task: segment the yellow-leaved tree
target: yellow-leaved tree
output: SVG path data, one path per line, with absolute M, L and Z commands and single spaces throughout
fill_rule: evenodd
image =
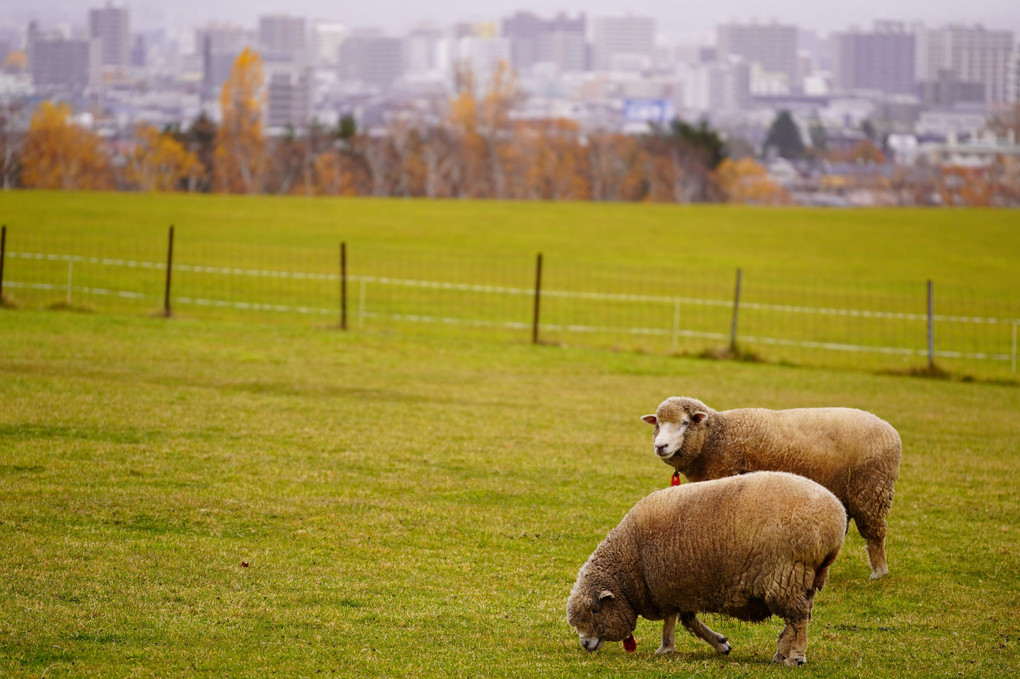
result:
M 213 183 L 214 191 L 255 194 L 263 191 L 267 173 L 268 160 L 267 147 L 262 128 L 262 107 L 264 75 L 261 56 L 255 51 L 247 47 L 234 62 L 230 75 L 222 87 L 220 97 L 222 122 L 216 134 L 214 156 Z
M 728 201 L 732 203 L 760 205 L 781 205 L 789 202 L 789 196 L 783 188 L 769 178 L 766 169 L 749 157 L 735 161 L 725 158 L 715 170 L 716 178 Z
M 205 172 L 205 168 L 194 153 L 190 152 L 170 134 L 159 132 L 154 126 L 142 124 L 136 129 L 135 136 L 137 143 L 135 150 L 130 157 L 126 172 L 126 179 L 143 191 L 153 192 L 164 191 L 172 191 L 182 188 L 194 192 Z
M 103 142 L 99 136 L 71 121 L 71 108 L 68 104 L 43 101 L 35 109 L 21 155 L 22 183 L 27 188 L 67 190 L 104 190 L 113 188 L 113 178 L 109 158 L 103 149 Z

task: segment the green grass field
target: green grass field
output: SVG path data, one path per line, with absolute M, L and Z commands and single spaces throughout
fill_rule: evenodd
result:
M 1020 665 L 1020 466 L 1016 454 L 1020 390 L 1012 383 L 916 379 L 854 370 L 708 360 L 583 346 L 531 345 L 518 334 L 415 333 L 411 326 L 372 325 L 342 334 L 321 317 L 254 323 L 249 315 L 183 313 L 168 321 L 139 308 L 101 314 L 49 311 L 27 304 L 0 314 L 0 676 L 661 676 L 1010 677 Z M 678 634 L 678 654 L 657 658 L 659 623 L 639 622 L 635 655 L 615 643 L 589 656 L 565 621 L 565 602 L 578 569 L 605 534 L 641 496 L 668 484 L 669 470 L 651 452 L 649 427 L 637 419 L 673 393 L 697 396 L 716 408 L 840 405 L 869 409 L 891 422 L 903 437 L 904 455 L 889 527 L 890 576 L 871 583 L 862 541 L 853 528 L 819 598 L 809 632 L 808 665 L 798 671 L 770 666 L 780 621 L 751 625 L 708 616 L 708 624 L 730 638 L 734 652 L 719 658 L 702 642 Z M 77 245 L 71 226 L 91 225 L 92 239 L 132 242 L 132 219 L 177 209 L 176 224 L 199 222 L 206 244 L 274 242 L 284 258 L 340 240 L 374 249 L 478 252 L 479 262 L 506 252 L 597 262 L 617 258 L 633 270 L 670 266 L 663 244 L 678 233 L 706 233 L 684 252 L 692 269 L 749 258 L 767 276 L 801 280 L 845 267 L 876 275 L 866 247 L 851 244 L 883 234 L 900 259 L 889 290 L 915 276 L 956 275 L 952 283 L 990 291 L 1017 284 L 1015 215 L 995 212 L 873 212 L 751 211 L 461 203 L 259 200 L 156 196 L 105 196 L 47 194 L 0 194 L 10 239 L 20 223 L 40 243 Z M 789 234 L 846 227 L 834 249 L 806 237 L 789 251 L 763 234 L 756 249 L 722 237 L 742 219 Z M 945 235 L 939 253 L 895 229 L 901 219 L 907 232 Z M 255 235 L 230 222 L 273 213 Z M 472 228 L 504 210 L 504 222 Z M 586 220 L 599 237 L 582 238 Z

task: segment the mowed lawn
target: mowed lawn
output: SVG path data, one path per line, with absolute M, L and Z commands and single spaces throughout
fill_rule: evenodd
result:
M 0 310 L 0 676 L 544 676 L 712 677 L 805 676 L 832 677 L 1010 677 L 1020 665 L 1020 513 L 1017 451 L 1020 391 L 1015 385 L 950 381 L 527 344 L 519 340 L 478 341 L 374 331 L 344 333 L 322 326 L 23 310 Z M 679 633 L 676 655 L 656 657 L 660 624 L 640 621 L 636 654 L 611 643 L 594 655 L 583 651 L 565 620 L 565 601 L 580 565 L 637 499 L 668 484 L 670 470 L 652 456 L 649 427 L 637 419 L 673 393 L 697 396 L 716 408 L 840 405 L 870 409 L 898 427 L 905 450 L 889 529 L 890 576 L 871 583 L 862 541 L 854 529 L 816 602 L 805 667 L 795 671 L 770 665 L 781 621 L 750 625 L 708 615 L 706 622 L 731 639 L 733 652 L 719 657 L 700 641 Z

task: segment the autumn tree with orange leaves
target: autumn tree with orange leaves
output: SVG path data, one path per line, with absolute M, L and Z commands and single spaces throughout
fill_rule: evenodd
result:
M 234 63 L 229 77 L 222 87 L 220 97 L 222 120 L 214 141 L 213 187 L 215 191 L 254 194 L 263 192 L 267 175 L 268 155 L 262 125 L 262 106 L 264 75 L 261 57 L 256 51 L 246 48 L 238 57 Z
M 71 121 L 71 108 L 68 104 L 42 101 L 34 112 L 30 127 L 25 139 L 21 160 L 22 171 L 21 176 L 23 186 L 27 188 L 69 190 L 101 190 L 112 189 L 114 184 L 109 159 L 102 147 L 101 137 Z
M 789 203 L 789 196 L 783 188 L 768 178 L 766 169 L 748 157 L 738 160 L 724 159 L 716 170 L 716 178 L 728 202 L 743 204 L 762 205 L 777 205 Z
M 137 146 L 129 158 L 125 173 L 127 180 L 142 191 L 154 192 L 184 189 L 188 191 L 195 191 L 204 173 L 204 167 L 195 154 L 189 151 L 169 133 L 162 133 L 150 125 L 140 125 L 135 132 Z

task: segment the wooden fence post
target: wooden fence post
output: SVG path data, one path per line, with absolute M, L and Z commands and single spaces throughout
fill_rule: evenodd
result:
M 542 263 L 542 254 L 538 253 L 537 257 L 536 272 L 534 301 L 533 324 L 532 340 L 534 344 L 538 344 L 539 340 L 540 297 L 541 293 Z
M 170 300 L 171 286 L 172 261 L 173 257 L 174 231 L 174 225 L 170 225 L 168 239 L 168 248 L 166 270 L 165 286 L 164 307 L 163 316 L 167 318 L 171 317 L 171 304 Z

